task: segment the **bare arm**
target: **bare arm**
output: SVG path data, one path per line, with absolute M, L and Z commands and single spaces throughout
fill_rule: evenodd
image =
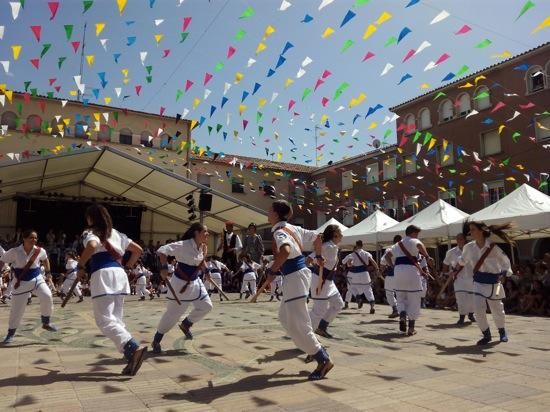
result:
M 379 267 L 375 261 L 371 256 L 369 259 L 370 260 L 370 264 L 374 267 L 376 272 L 380 272 L 380 268 Z
M 386 264 L 388 267 L 392 267 L 393 265 L 392 258 L 393 256 L 391 252 L 389 251 L 385 254 L 385 258 Z
M 127 250 L 131 252 L 131 256 L 126 265 L 128 267 L 132 267 L 136 264 L 139 259 L 141 255 L 143 250 L 142 249 L 138 244 L 132 241 L 129 245 L 127 249 Z

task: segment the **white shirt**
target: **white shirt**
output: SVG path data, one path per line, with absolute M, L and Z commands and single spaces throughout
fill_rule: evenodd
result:
M 184 263 L 191 266 L 198 266 L 204 259 L 203 250 L 197 246 L 197 244 L 194 239 L 187 239 L 189 240 L 178 241 L 160 247 L 157 251 L 158 254 L 163 254 L 167 256 L 174 256 L 178 262 Z
M 10 249 L 3 254 L 1 260 L 7 264 L 11 264 L 14 268 L 23 269 L 31 257 L 37 247 L 35 246 L 28 255 L 23 248 L 23 243 L 20 246 Z M 30 269 L 40 268 L 41 262 L 47 259 L 47 253 L 43 247 L 35 260 L 31 265 Z
M 495 245 L 479 269 L 480 272 L 492 273 L 495 274 L 505 272 L 508 276 L 512 275 L 510 260 L 498 245 Z M 485 251 L 492 243 L 487 239 L 482 248 L 479 248 L 476 242 L 472 241 L 466 244 L 463 249 L 461 258 L 459 260 L 459 264 L 463 266 L 468 266 L 471 271 L 473 271 L 473 269 Z
M 216 269 L 221 272 L 224 271 L 229 271 L 229 270 L 226 265 L 219 261 L 215 260 L 211 260 L 207 262 L 207 268 L 210 269 Z
M 381 258 L 380 263 L 381 266 L 383 266 L 387 267 L 388 265 L 386 258 L 387 254 L 390 253 L 392 248 L 391 247 L 387 247 L 389 248 L 386 248 L 384 253 Z M 395 264 L 395 256 L 392 255 L 392 256 L 391 260 L 393 265 Z
M 238 235 L 233 232 L 229 233 L 226 233 L 225 236 L 227 244 L 229 245 L 232 237 L 234 233 L 236 238 L 235 241 L 235 247 L 237 254 L 242 248 L 242 243 L 239 235 Z M 222 240 L 221 238 L 219 248 L 220 246 L 223 250 L 223 243 L 224 245 L 223 238 Z
M 282 246 L 287 245 L 290 247 L 290 253 L 287 259 L 292 259 L 302 255 L 302 250 L 301 248 L 304 243 L 308 243 L 314 242 L 318 235 L 318 233 L 312 230 L 303 229 L 302 227 L 292 225 L 284 221 L 282 221 L 275 224 L 272 228 L 273 238 L 276 244 L 277 250 L 280 250 Z M 292 236 L 281 228 L 285 227 L 295 235 Z M 300 243 L 300 245 L 297 244 L 294 236 Z
M 107 240 L 119 255 L 123 256 L 126 250 L 132 241 L 123 233 L 119 232 L 113 228 L 110 236 Z M 98 236 L 91 231 L 85 231 L 83 235 L 83 244 L 85 248 L 89 242 L 93 240 L 97 242 L 97 246 L 94 250 L 94 254 L 108 251 L 103 246 Z
M 372 256 L 370 253 L 362 249 L 357 249 L 357 250 L 351 253 L 344 258 L 342 262 L 345 266 L 346 265 L 350 262 L 351 262 L 352 266 L 362 266 L 364 265 L 360 258 L 356 255 L 358 255 L 362 258 L 366 265 L 368 265 Z
M 77 261 L 71 258 L 67 260 L 65 268 L 66 268 L 66 279 L 73 280 L 74 280 L 77 274 L 76 271 L 78 263 Z
M 418 239 L 405 236 L 402 240 L 403 247 L 414 257 L 418 258 L 419 252 L 417 245 L 422 245 L 422 242 Z M 406 255 L 402 250 L 398 242 L 391 247 L 390 250 L 394 258 L 406 256 Z
M 459 260 L 462 254 L 462 250 L 457 246 L 456 246 L 447 251 L 446 254 L 443 264 L 447 265 L 452 270 L 454 270 L 459 263 Z
M 241 271 L 245 274 L 254 272 L 254 274 L 257 269 L 262 268 L 260 267 L 262 266 L 255 262 L 253 262 L 250 264 L 248 264 L 243 262 L 239 269 Z
M 338 262 L 338 252 L 339 250 L 337 245 L 333 241 L 329 241 L 322 244 L 322 255 L 325 260 L 324 268 L 330 270 L 335 270 Z M 314 259 L 316 255 L 314 251 L 308 256 Z
M 1 245 L 0 246 L 0 258 L 2 258 L 2 257 L 5 252 L 5 251 Z

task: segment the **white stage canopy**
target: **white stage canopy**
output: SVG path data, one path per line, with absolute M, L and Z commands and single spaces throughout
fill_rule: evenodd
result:
M 323 233 L 323 232 L 327 226 L 331 225 L 335 225 L 339 226 L 342 232 L 344 232 L 348 230 L 348 228 L 344 225 L 334 218 L 332 218 L 315 230 L 319 233 Z
M 357 240 L 362 240 L 365 247 L 369 246 L 374 247 L 379 241 L 378 236 L 380 232 L 398 224 L 399 222 L 377 209 L 376 211 L 360 222 L 347 230 L 344 234 L 342 245 L 354 245 Z

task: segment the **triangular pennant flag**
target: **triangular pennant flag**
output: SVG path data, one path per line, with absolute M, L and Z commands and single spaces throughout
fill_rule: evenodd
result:
M 83 0 L 83 13 L 87 12 L 92 6 L 93 4 L 93 0 Z
M 43 49 L 42 49 L 40 58 L 41 58 L 48 52 L 52 45 L 48 43 L 47 43 L 43 45 Z
M 40 59 L 36 58 L 35 59 L 31 59 L 30 61 L 36 69 L 39 69 L 40 61 Z
M 211 79 L 212 79 L 213 75 L 207 72 L 206 71 L 204 78 L 203 86 L 206 86 Z
M 40 42 L 41 36 L 41 31 L 42 27 L 38 25 L 33 25 L 35 26 L 31 26 L 31 29 L 37 41 Z
M 64 25 L 64 28 L 67 40 L 70 40 L 72 36 L 73 30 L 74 25 Z
M 119 14 L 121 17 L 123 13 L 127 3 L 127 0 L 117 0 L 118 10 L 119 10 Z
M 48 2 L 48 6 L 50 10 L 51 13 L 50 20 L 53 20 L 55 17 L 57 13 L 59 6 L 59 2 Z

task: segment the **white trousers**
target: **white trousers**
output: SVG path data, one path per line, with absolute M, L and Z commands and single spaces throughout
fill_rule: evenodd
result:
M 470 292 L 458 291 L 455 294 L 458 311 L 460 315 L 467 315 L 471 313 L 474 313 L 475 309 L 474 304 L 474 294 Z
M 123 311 L 124 295 L 106 295 L 93 298 L 92 300 L 95 320 L 98 327 L 105 336 L 113 341 L 118 351 L 122 353 L 124 346 L 132 337 L 128 331 L 123 321 Z
M 422 288 L 421 298 L 425 298 L 427 293 L 427 289 L 428 285 L 426 277 L 422 276 L 421 278 L 421 282 Z
M 25 311 L 30 293 L 33 292 L 39 297 L 41 313 L 42 316 L 51 316 L 53 312 L 53 300 L 51 292 L 44 280 L 43 277 L 40 276 L 30 281 L 21 281 L 19 288 L 14 289 L 12 296 L 9 320 L 8 325 L 9 329 L 15 329 L 19 327 Z
M 420 313 L 421 303 L 421 296 L 422 292 L 398 291 L 396 292 L 397 298 L 397 303 L 398 313 L 406 312 L 410 320 L 414 320 L 418 319 Z
M 75 279 L 65 279 L 62 285 L 61 290 L 62 293 L 67 294 L 69 291 L 71 287 L 74 280 Z M 81 284 L 82 283 L 78 282 L 76 288 L 75 286 L 74 293 L 79 297 L 83 296 L 82 295 L 81 288 Z
M 210 273 L 210 276 L 213 281 L 217 283 L 221 290 L 222 288 L 223 290 L 223 285 L 222 278 L 220 273 Z M 216 290 L 216 288 L 213 283 L 208 280 L 205 282 L 205 286 L 207 291 Z
M 419 317 L 421 305 L 421 297 L 423 296 L 424 292 L 422 284 L 422 278 L 415 266 L 409 265 L 396 265 L 394 269 L 394 278 L 397 301 L 398 312 L 406 312 L 410 320 L 415 320 Z
M 384 286 L 385 294 L 387 302 L 392 308 L 397 306 L 397 301 L 396 297 L 395 288 L 394 276 L 386 276 L 384 279 Z
M 369 303 L 374 303 L 375 300 L 372 288 L 370 284 L 366 285 L 362 284 L 349 284 L 348 289 L 346 293 L 345 302 L 350 303 L 353 296 L 357 297 L 365 294 L 366 298 Z
M 337 314 L 341 311 L 344 306 L 344 301 L 339 293 L 326 298 L 319 299 L 315 299 L 312 308 L 310 312 L 310 316 L 312 325 L 316 328 L 318 327 L 321 320 L 325 320 L 326 322 L 330 323 L 336 318 Z
M 505 327 L 505 317 L 504 306 L 502 302 L 502 298 L 497 296 L 497 285 L 502 292 L 503 285 L 499 285 L 481 284 L 474 281 L 474 304 L 476 321 L 479 327 L 482 332 L 489 328 L 486 312 L 486 306 L 488 305 L 492 315 L 495 324 L 498 329 Z
M 145 284 L 136 284 L 136 295 L 143 296 L 150 296 L 151 294 L 151 292 L 147 289 Z
M 280 276 L 276 276 L 272 282 L 270 284 L 270 294 L 271 296 L 275 296 L 276 294 L 276 290 L 281 288 L 282 281 Z
M 212 309 L 212 303 L 204 285 L 200 279 L 190 282 L 185 291 L 180 293 L 181 288 L 187 283 L 173 275 L 170 281 L 181 302 L 179 306 L 169 291 L 167 295 L 168 302 L 164 313 L 159 322 L 157 329 L 158 332 L 164 334 L 171 330 L 179 321 L 190 305 L 194 307 L 186 318 L 194 324 L 204 318 Z
M 281 302 L 279 310 L 279 319 L 283 328 L 288 336 L 292 339 L 297 348 L 309 355 L 314 355 L 321 349 L 321 345 L 313 331 L 312 324 L 308 311 L 307 302 L 311 279 L 311 273 L 309 269 L 304 268 L 283 277 L 282 284 L 282 290 L 284 298 Z
M 240 293 L 245 293 L 250 290 L 249 289 L 249 286 L 252 294 L 252 295 L 256 294 L 257 287 L 256 286 L 256 281 L 255 279 L 253 280 L 243 280 Z

